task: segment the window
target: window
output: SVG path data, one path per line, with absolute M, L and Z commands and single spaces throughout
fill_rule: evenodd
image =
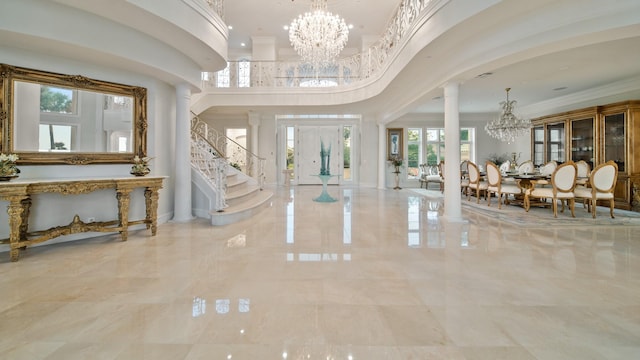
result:
M 343 140 L 344 138 L 343 145 L 343 180 L 347 181 L 352 180 L 351 167 L 351 142 L 352 126 L 348 125 L 343 127 Z
M 420 176 L 419 166 L 422 162 L 422 128 L 409 128 L 407 138 L 407 175 L 408 179 L 416 179 Z
M 48 86 L 44 85 L 40 87 L 40 111 L 45 113 L 76 114 L 77 112 L 77 90 L 60 87 Z
M 287 126 L 286 129 L 286 169 L 291 170 L 289 174 L 291 179 L 295 178 L 294 177 L 294 172 L 295 166 L 294 168 L 295 140 L 295 126 Z
M 440 161 L 444 161 L 445 153 L 445 148 L 444 129 L 440 128 L 434 129 L 427 129 L 426 133 L 427 137 L 426 142 L 426 163 L 429 165 L 437 165 Z M 471 128 L 461 128 L 460 133 L 460 154 L 461 160 L 468 160 L 473 161 L 475 148 L 474 142 L 475 138 L 475 129 Z
M 221 88 L 226 88 L 230 87 L 230 78 L 229 65 L 227 62 L 227 66 L 225 69 L 221 70 L 216 73 L 216 87 Z
M 39 124 L 39 151 L 70 151 L 72 148 L 72 141 L 75 134 L 75 126 L 47 124 Z

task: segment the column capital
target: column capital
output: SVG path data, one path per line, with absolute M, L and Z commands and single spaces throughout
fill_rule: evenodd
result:
M 249 111 L 248 114 L 248 121 L 249 125 L 254 126 L 259 126 L 261 122 L 260 115 L 261 114 L 254 111 Z

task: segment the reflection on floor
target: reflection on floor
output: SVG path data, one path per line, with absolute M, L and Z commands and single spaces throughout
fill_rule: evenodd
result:
M 249 221 L 213 228 L 205 220 L 162 224 L 155 238 L 146 231 L 133 232 L 124 244 L 116 235 L 28 249 L 17 263 L 8 263 L 8 253 L 0 253 L 0 358 L 13 359 L 389 359 L 640 359 L 640 227 L 627 226 L 574 226 L 525 228 L 465 210 L 466 223 L 448 223 L 442 219 L 442 199 L 431 200 L 407 189 L 401 191 L 329 187 L 329 193 L 340 200 L 334 203 L 313 202 L 321 189 L 315 185 L 277 189 L 271 206 Z

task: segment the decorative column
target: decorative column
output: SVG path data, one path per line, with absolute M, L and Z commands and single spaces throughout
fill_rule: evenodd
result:
M 174 207 L 174 216 L 172 221 L 179 222 L 186 222 L 194 219 L 192 213 L 191 190 L 191 174 L 190 151 L 190 101 L 191 91 L 187 84 L 181 84 L 176 87 L 176 127 L 175 134 L 176 138 L 175 145 L 175 162 Z
M 249 111 L 248 116 L 248 123 L 250 126 L 250 146 L 249 150 L 254 154 L 259 155 L 259 150 L 258 152 L 259 144 L 258 142 L 259 138 L 258 136 L 259 132 L 259 126 L 261 122 L 260 118 L 260 114 L 253 111 Z M 252 162 L 251 176 L 255 177 L 260 176 L 258 166 L 259 166 L 258 159 L 254 159 Z
M 386 158 L 386 128 L 385 124 L 378 123 L 378 178 L 378 189 L 386 189 L 386 177 L 385 168 L 387 159 Z
M 462 221 L 461 210 L 461 189 L 460 166 L 461 159 L 460 154 L 460 137 L 459 114 L 459 82 L 449 82 L 444 85 L 444 118 L 445 140 L 445 153 L 444 176 L 445 181 L 444 194 L 444 216 L 450 221 Z

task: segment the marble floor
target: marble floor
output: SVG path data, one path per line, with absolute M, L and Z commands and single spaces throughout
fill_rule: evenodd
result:
M 7 253 L 0 253 L 0 359 L 151 359 L 324 359 L 366 360 L 385 359 L 640 359 L 640 227 L 626 226 L 517 226 L 464 210 L 465 223 L 444 221 L 441 200 L 429 199 L 407 189 L 397 191 L 329 186 L 328 191 L 339 200 L 331 204 L 311 201 L 321 190 L 317 185 L 275 189 L 272 205 L 250 220 L 215 228 L 202 219 L 187 223 L 163 223 L 154 238 L 145 230 L 132 231 L 126 243 L 114 235 L 31 248 L 21 254 L 20 262 L 9 263 Z

